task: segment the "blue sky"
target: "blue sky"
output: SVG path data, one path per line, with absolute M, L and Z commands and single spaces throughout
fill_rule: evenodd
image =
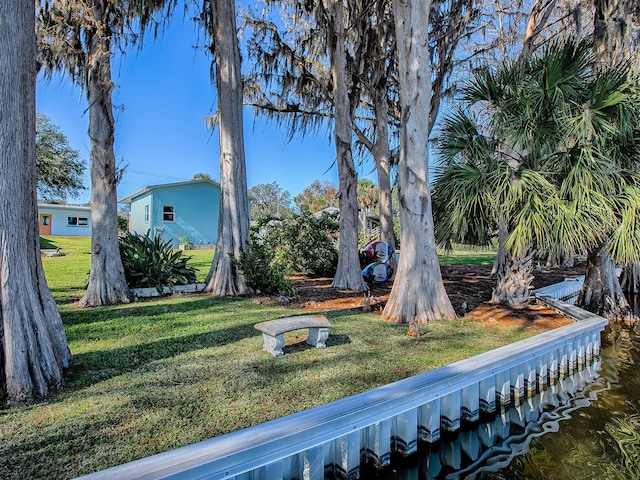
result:
M 202 51 L 194 48 L 198 40 L 198 33 L 193 23 L 177 15 L 162 37 L 154 42 L 150 36 L 141 52 L 129 52 L 124 58 L 115 57 L 112 66 L 115 85 L 114 99 L 116 122 L 115 154 L 120 165 L 127 165 L 127 170 L 118 188 L 118 197 L 122 198 L 148 185 L 189 180 L 197 173 L 209 173 L 214 179 L 219 180 L 219 161 L 217 131 L 213 134 L 205 129 L 203 119 L 210 114 L 215 103 L 215 89 L 209 78 L 210 60 Z M 315 180 L 337 182 L 337 172 L 334 164 L 335 152 L 329 131 L 323 129 L 314 137 L 298 137 L 287 143 L 287 134 L 276 126 L 263 120 L 254 121 L 253 111 L 245 109 L 245 140 L 248 186 L 276 182 L 293 197 Z M 39 78 L 37 92 L 37 111 L 47 115 L 67 136 L 72 147 L 80 152 L 87 165 L 86 186 L 90 185 L 88 174 L 89 151 L 87 106 L 84 94 L 68 80 L 59 77 L 48 81 Z M 77 199 L 69 199 L 69 203 L 84 203 L 90 199 L 87 191 Z M 371 165 L 358 168 L 360 175 L 369 176 Z

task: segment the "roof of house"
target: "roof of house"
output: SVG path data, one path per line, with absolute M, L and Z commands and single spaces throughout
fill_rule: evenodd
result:
M 42 208 L 57 210 L 70 210 L 83 211 L 90 212 L 91 208 L 90 206 L 73 205 L 65 204 L 58 204 L 38 203 L 37 206 L 39 209 Z
M 333 207 L 328 207 L 315 213 L 314 216 L 319 217 L 326 213 L 329 214 L 333 214 L 338 213 L 340 212 L 339 208 Z M 379 220 L 379 215 L 374 212 L 370 211 L 366 211 L 366 217 L 372 219 L 380 221 Z
M 333 207 L 328 207 L 326 208 L 321 210 L 313 214 L 315 216 L 319 218 L 320 217 L 324 214 L 332 214 L 339 213 L 339 208 Z
M 118 203 L 123 204 L 130 204 L 134 198 L 151 191 L 160 188 L 174 187 L 181 186 L 189 185 L 193 184 L 206 183 L 210 184 L 214 186 L 220 187 L 220 184 L 213 180 L 204 179 L 200 180 L 192 180 L 180 182 L 169 183 L 153 185 L 147 186 L 133 193 L 118 200 Z

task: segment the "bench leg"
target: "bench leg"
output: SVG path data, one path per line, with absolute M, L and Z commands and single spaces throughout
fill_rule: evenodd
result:
M 306 342 L 318 348 L 326 348 L 326 342 L 328 338 L 329 332 L 329 328 L 309 328 L 309 333 L 308 338 Z
M 281 334 L 274 337 L 263 333 L 263 350 L 268 352 L 274 356 L 279 356 L 283 355 L 284 336 Z

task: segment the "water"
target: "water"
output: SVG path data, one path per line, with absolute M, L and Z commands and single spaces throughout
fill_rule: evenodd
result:
M 617 326 L 608 328 L 603 334 L 603 346 L 600 359 L 581 372 L 575 374 L 520 405 L 512 407 L 468 431 L 461 431 L 452 438 L 433 446 L 421 445 L 418 454 L 404 461 L 392 462 L 392 467 L 375 477 L 387 480 L 471 479 L 495 480 L 502 479 L 568 480 L 573 479 L 640 479 L 640 327 L 630 328 Z M 361 478 L 374 478 L 366 474 Z

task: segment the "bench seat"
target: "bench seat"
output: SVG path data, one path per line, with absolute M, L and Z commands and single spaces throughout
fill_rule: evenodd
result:
M 255 324 L 254 327 L 263 333 L 263 349 L 275 356 L 279 356 L 283 355 L 284 337 L 284 333 L 300 329 L 308 329 L 308 338 L 306 342 L 318 348 L 325 348 L 329 330 L 331 326 L 327 318 L 323 315 L 301 315 L 297 316 L 284 317 L 268 321 Z

